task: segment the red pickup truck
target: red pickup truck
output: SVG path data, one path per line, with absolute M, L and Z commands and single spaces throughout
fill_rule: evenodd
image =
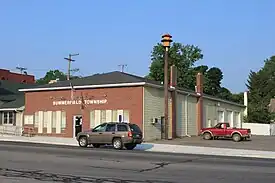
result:
M 210 128 L 205 128 L 201 129 L 200 133 L 203 138 L 203 139 L 207 140 L 221 138 L 219 137 L 226 138 L 231 138 L 234 140 L 232 141 L 238 142 L 242 140 L 247 140 L 245 139 L 251 138 L 251 130 L 249 129 L 240 128 L 230 127 L 229 123 L 219 123 L 215 126 Z

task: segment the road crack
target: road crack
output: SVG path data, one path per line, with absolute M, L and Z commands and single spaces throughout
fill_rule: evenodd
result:
M 176 182 L 171 182 L 156 180 L 127 180 L 111 178 L 106 178 L 90 177 L 80 176 L 68 175 L 51 173 L 47 173 L 41 170 L 18 170 L 14 169 L 0 168 L 0 176 L 4 177 L 15 178 L 19 178 L 17 177 L 24 178 L 33 179 L 35 180 L 42 181 L 68 183 L 174 183 Z
M 168 165 L 172 163 L 160 162 L 162 163 L 157 163 L 155 164 L 156 166 L 152 168 L 144 169 L 143 169 L 138 172 L 146 172 L 156 170 L 162 168 L 163 168 Z
M 163 167 L 173 164 L 178 164 L 189 163 L 199 160 L 204 159 L 202 158 L 196 158 L 194 159 L 190 159 L 186 160 L 173 163 L 169 162 L 165 162 L 157 163 L 153 164 L 156 165 L 156 166 L 152 168 L 144 169 L 143 169 L 138 172 L 146 172 L 156 170 L 161 168 L 165 168 Z

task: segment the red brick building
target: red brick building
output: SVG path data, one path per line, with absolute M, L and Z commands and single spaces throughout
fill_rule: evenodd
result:
M 160 139 L 163 135 L 164 92 L 162 84 L 144 78 L 121 72 L 109 72 L 111 73 L 100 74 L 68 81 L 64 81 L 26 89 L 19 90 L 25 93 L 25 98 L 24 125 L 34 127 L 36 134 L 40 135 L 70 137 L 74 137 L 79 129 L 86 130 L 93 128 L 103 122 L 114 121 L 127 121 L 139 125 L 143 132 L 145 140 Z M 209 96 L 202 95 L 202 89 L 198 89 L 197 92 L 191 91 L 187 91 L 176 87 L 170 89 L 169 104 L 169 136 L 172 137 L 188 135 L 197 135 L 201 127 L 205 126 L 206 117 L 214 120 L 216 113 L 210 114 L 204 113 L 203 109 L 205 108 L 203 101 L 207 100 L 206 106 L 211 100 L 215 103 L 225 103 L 227 109 L 238 106 L 235 110 L 243 111 L 243 106 Z M 197 87 L 202 87 L 201 75 L 198 75 Z
M 35 82 L 35 77 L 33 75 L 23 74 L 15 73 L 8 71 L 10 70 L 0 69 L 0 80 L 6 80 L 16 83 L 21 83 L 34 84 Z

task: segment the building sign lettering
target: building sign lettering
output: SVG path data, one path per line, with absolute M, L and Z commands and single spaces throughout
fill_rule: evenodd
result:
M 82 101 L 80 100 L 62 100 L 60 101 L 53 101 L 53 105 L 55 106 L 60 105 L 78 105 L 82 104 Z M 107 102 L 107 100 L 105 99 L 101 100 L 84 100 L 84 104 L 86 105 L 95 104 L 106 104 Z

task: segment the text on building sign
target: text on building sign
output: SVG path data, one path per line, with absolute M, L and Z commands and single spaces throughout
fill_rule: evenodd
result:
M 53 105 L 78 105 L 82 104 L 82 101 L 80 100 L 63 100 L 61 101 L 53 101 Z M 88 105 L 91 104 L 103 104 L 107 103 L 107 100 L 105 99 L 101 100 L 84 100 L 84 104 Z

